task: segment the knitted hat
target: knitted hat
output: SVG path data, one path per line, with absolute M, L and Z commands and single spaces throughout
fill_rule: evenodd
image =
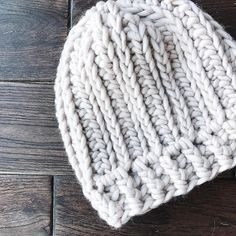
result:
M 102 218 L 111 226 L 119 227 L 136 215 L 143 214 L 176 196 L 186 194 L 196 186 L 213 179 L 217 174 L 236 166 L 236 44 L 221 26 L 189 0 L 120 0 L 116 1 L 100 2 L 86 13 L 84 17 L 71 30 L 64 47 L 59 64 L 55 87 L 56 99 L 56 111 L 61 133 L 70 162 L 82 186 L 83 192 Z

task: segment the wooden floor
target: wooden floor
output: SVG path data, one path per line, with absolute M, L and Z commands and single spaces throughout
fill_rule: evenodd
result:
M 68 163 L 57 127 L 57 123 L 54 114 L 54 98 L 53 87 L 59 56 L 67 34 L 71 26 L 76 23 L 85 10 L 95 4 L 95 0 L 0 0 L 0 236 L 6 236 L 71 235 L 123 235 L 127 236 L 136 235 L 220 235 L 236 235 L 236 179 L 234 170 L 228 171 L 213 181 L 197 188 L 186 196 L 175 199 L 165 205 L 142 216 L 136 217 L 120 230 L 113 230 L 97 217 L 96 213 L 85 199 Z M 195 2 L 217 19 L 235 39 L 236 37 L 236 0 L 200 0 Z

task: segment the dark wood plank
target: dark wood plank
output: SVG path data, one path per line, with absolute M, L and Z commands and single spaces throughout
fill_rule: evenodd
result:
M 217 179 L 198 187 L 184 197 L 179 197 L 160 207 L 144 215 L 133 218 L 129 223 L 119 230 L 114 230 L 108 227 L 104 221 L 100 220 L 96 212 L 92 208 L 87 200 L 83 196 L 80 186 L 74 178 L 65 176 L 63 177 L 57 176 L 55 181 L 56 209 L 56 214 L 55 227 L 57 236 L 61 235 L 99 235 L 104 236 L 117 235 L 123 235 L 130 236 L 141 235 L 145 236 L 150 235 L 221 235 L 236 235 L 236 180 Z
M 235 177 L 235 168 L 234 168 L 230 170 L 228 170 L 222 173 L 217 176 L 218 179 L 234 179 Z
M 59 132 L 57 122 L 55 117 L 53 84 L 37 84 L 11 83 L 0 82 L 0 132 L 0 173 L 30 173 L 52 175 L 58 174 L 62 175 L 72 173 L 71 168 L 68 164 L 68 159 L 65 153 Z
M 48 81 L 54 81 L 56 70 L 61 49 L 65 40 L 67 33 L 68 0 L 11 0 L 9 1 L 1 1 L 0 6 L 0 72 L 0 80 L 5 81 L 21 80 Z
M 52 197 L 51 188 L 52 190 L 51 181 L 51 177 L 28 176 L 20 175 L 22 176 L 14 175 L 6 175 L 4 176 L 0 176 L 0 233 L 1 236 L 14 236 L 18 235 L 31 236 L 33 235 L 38 236 L 45 236 L 51 234 L 51 209 Z

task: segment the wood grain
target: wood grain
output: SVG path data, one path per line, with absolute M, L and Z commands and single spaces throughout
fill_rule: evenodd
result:
M 26 84 L 22 83 L 10 83 L 0 82 L 0 131 L 0 173 L 30 173 L 51 175 L 58 174 L 62 175 L 67 174 L 71 174 L 71 168 L 68 164 L 68 159 L 65 153 L 63 144 L 59 132 L 57 122 L 55 117 L 53 84 L 39 83 Z
M 0 236 L 18 236 L 22 235 L 27 236 L 43 236 L 50 235 L 51 229 L 51 207 L 52 200 L 51 187 L 51 177 L 44 177 L 34 176 L 32 179 L 32 176 L 16 175 L 7 175 L 3 176 L 0 176 Z
M 60 54 L 61 49 L 66 38 L 67 30 L 68 0 L 14 0 L 6 1 L 0 0 L 0 57 L 0 81 L 11 81 L 15 80 L 26 81 L 53 81 L 56 73 L 56 68 Z
M 217 179 L 210 183 L 207 183 L 194 189 L 191 193 L 183 197 L 179 197 L 160 207 L 144 215 L 133 218 L 129 223 L 119 230 L 114 230 L 108 227 L 104 221 L 100 220 L 96 212 L 92 208 L 87 200 L 85 200 L 80 187 L 75 178 L 63 176 L 57 176 L 55 181 L 56 209 L 55 231 L 57 236 L 72 235 L 102 235 L 100 236 L 121 235 L 130 236 L 141 235 L 145 236 L 150 235 L 192 235 L 196 236 L 203 235 L 225 235 L 230 236 L 236 235 L 236 180 Z

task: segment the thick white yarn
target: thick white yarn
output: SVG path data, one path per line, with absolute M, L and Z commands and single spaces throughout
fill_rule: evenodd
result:
M 212 179 L 219 173 L 236 166 L 236 45 L 229 34 L 207 14 L 201 11 L 193 2 L 186 0 L 119 0 L 117 1 L 100 2 L 86 13 L 84 17 L 71 30 L 61 56 L 55 85 L 56 101 L 56 111 L 61 133 L 70 162 L 82 186 L 83 192 L 102 218 L 111 226 L 119 227 L 128 221 L 132 216 L 143 214 L 176 196 L 186 194 L 196 186 Z

